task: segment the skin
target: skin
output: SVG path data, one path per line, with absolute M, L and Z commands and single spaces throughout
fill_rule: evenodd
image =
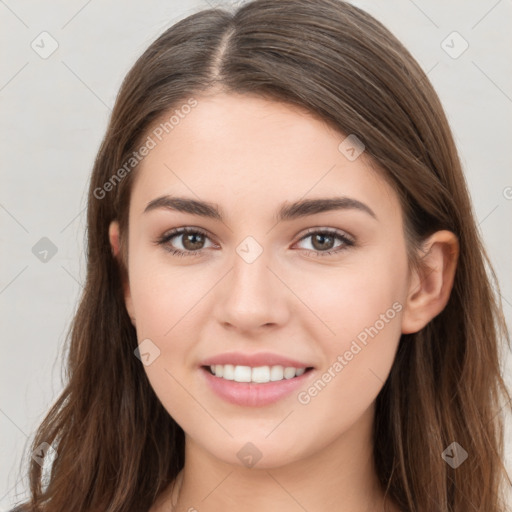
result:
M 145 369 L 155 393 L 186 434 L 186 463 L 177 483 L 182 485 L 176 511 L 228 511 L 277 511 L 383 511 L 383 491 L 378 485 L 373 464 L 371 435 L 375 401 L 392 367 L 401 334 L 419 331 L 445 307 L 451 290 L 458 252 L 457 238 L 448 231 L 438 231 L 425 242 L 423 258 L 431 271 L 415 273 L 408 265 L 401 208 L 396 193 L 365 160 L 365 153 L 352 162 L 337 148 L 345 136 L 301 109 L 254 97 L 218 93 L 197 97 L 198 105 L 142 160 L 133 186 L 129 214 L 128 253 L 128 281 L 125 285 L 126 306 L 140 341 L 150 338 L 161 354 Z M 225 402 L 206 386 L 198 367 L 205 358 L 228 351 L 271 351 L 308 362 L 315 367 L 303 389 L 307 389 L 346 351 L 359 333 L 373 324 L 397 301 L 402 308 L 307 405 L 298 401 L 296 392 L 266 407 L 242 407 Z M 335 210 L 276 224 L 273 217 L 284 202 L 325 197 L 344 195 L 368 204 L 377 218 L 357 209 Z M 144 213 L 147 203 L 167 193 L 216 203 L 225 216 L 224 222 L 163 208 Z M 171 229 L 187 226 L 201 228 L 208 233 L 199 256 L 176 257 L 154 241 Z M 322 245 L 314 245 L 314 236 L 302 239 L 308 228 L 334 228 L 355 238 L 355 245 L 322 258 Z M 247 236 L 252 236 L 264 251 L 249 265 L 235 250 Z M 253 443 L 263 456 L 252 468 L 246 467 L 236 455 L 247 442 Z M 151 508 L 151 512 L 168 511 L 177 494 L 169 487 Z M 116 220 L 109 226 L 113 253 L 120 258 L 120 233 Z M 187 251 L 186 236 L 178 235 L 166 244 Z M 343 243 L 336 239 L 324 250 L 335 250 Z M 387 510 L 400 510 L 387 500 Z

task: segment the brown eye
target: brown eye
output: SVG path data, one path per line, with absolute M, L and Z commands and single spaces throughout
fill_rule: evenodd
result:
M 356 245 L 354 241 L 342 232 L 335 230 L 312 230 L 307 234 L 301 238 L 300 242 L 311 238 L 311 244 L 312 249 L 306 248 L 309 254 L 316 256 L 324 256 L 338 253 L 350 247 Z M 338 245 L 335 245 L 337 240 L 339 241 Z
M 196 228 L 178 228 L 164 235 L 155 242 L 163 247 L 174 255 L 182 256 L 193 255 L 199 255 L 205 247 L 205 241 L 209 238 L 207 234 Z
M 320 250 L 325 250 L 332 249 L 334 245 L 335 237 L 321 233 L 319 233 L 312 236 L 312 244 L 315 249 Z
M 200 233 L 185 233 L 180 235 L 182 238 L 182 243 L 185 249 L 192 251 L 201 249 L 204 242 L 204 235 Z

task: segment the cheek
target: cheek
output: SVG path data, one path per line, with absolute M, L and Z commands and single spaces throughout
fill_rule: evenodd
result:
M 308 296 L 309 303 L 321 319 L 328 319 L 329 328 L 336 334 L 329 333 L 322 323 L 314 328 L 317 342 L 323 353 L 323 365 L 318 372 L 317 379 L 308 387 L 300 390 L 297 396 L 298 402 L 309 417 L 305 421 L 314 422 L 321 419 L 324 424 L 331 425 L 332 434 L 348 428 L 362 415 L 375 400 L 388 376 L 393 364 L 401 333 L 401 302 L 396 299 L 392 282 L 385 278 L 378 281 L 377 277 L 363 279 L 358 275 L 345 279 L 343 290 L 333 290 L 328 294 L 320 292 L 318 287 L 314 288 Z
M 191 398 L 184 385 L 194 362 L 192 358 L 195 334 L 199 320 L 194 314 L 200 309 L 194 307 L 205 293 L 191 282 L 189 275 L 178 269 L 151 262 L 150 258 L 140 259 L 140 264 L 134 257 L 131 271 L 130 286 L 136 321 L 137 336 L 139 343 L 150 340 L 152 349 L 156 355 L 149 365 L 144 365 L 144 370 L 155 393 L 170 415 L 186 423 L 187 418 L 201 413 L 191 409 Z
M 325 408 L 326 414 L 333 409 L 332 404 L 338 403 L 340 407 L 355 410 L 367 407 L 379 392 L 391 369 L 401 335 L 401 320 L 406 282 L 407 263 L 404 252 L 390 250 L 388 254 L 381 252 L 379 257 L 358 260 L 357 264 L 335 269 L 329 269 L 329 273 L 311 275 L 302 281 L 302 293 L 307 299 L 307 304 L 317 318 L 309 314 L 303 326 L 313 331 L 312 336 L 317 340 L 324 357 L 319 386 L 306 394 L 315 401 L 319 408 Z M 318 400 L 315 394 L 323 389 L 322 385 L 330 389 L 318 394 Z
M 180 313 L 184 306 L 184 293 L 180 290 L 177 282 L 164 279 L 154 279 L 147 275 L 139 280 L 133 279 L 131 289 L 132 297 L 137 323 L 137 328 L 146 335 L 161 336 L 165 335 L 179 319 Z
M 383 330 L 383 321 L 387 329 L 392 324 L 398 326 L 397 317 L 405 296 L 407 267 L 405 259 L 398 254 L 392 257 L 380 254 L 378 258 L 369 258 L 353 264 L 308 272 L 302 272 L 295 288 L 299 297 L 303 297 L 312 315 L 307 314 L 307 319 L 317 316 L 315 331 L 320 338 L 332 340 L 333 345 L 339 350 L 362 332 L 361 338 L 364 338 L 365 329 L 377 324 L 378 330 Z
M 151 335 L 161 337 L 169 333 L 181 318 L 187 320 L 195 305 L 208 290 L 208 284 L 213 278 L 204 267 L 188 267 L 176 265 L 171 263 L 173 256 L 167 254 L 163 251 L 145 251 L 141 249 L 137 252 L 132 252 L 133 256 L 130 260 L 130 290 L 138 331 L 147 336 Z

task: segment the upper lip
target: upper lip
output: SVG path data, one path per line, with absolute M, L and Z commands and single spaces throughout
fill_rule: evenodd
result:
M 215 356 L 208 358 L 201 363 L 201 366 L 222 365 L 231 364 L 235 366 L 248 366 L 252 367 L 267 366 L 275 366 L 280 365 L 284 367 L 307 368 L 312 366 L 312 365 L 295 360 L 288 357 L 273 353 L 267 352 L 260 352 L 251 354 L 236 352 L 231 352 L 229 353 L 219 354 Z

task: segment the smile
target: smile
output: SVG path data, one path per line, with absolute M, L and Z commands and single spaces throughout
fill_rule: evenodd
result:
M 312 367 L 305 368 L 285 367 L 279 365 L 254 367 L 229 365 L 200 366 L 201 373 L 205 379 L 209 389 L 213 391 L 216 396 L 234 405 L 250 407 L 260 407 L 272 404 L 290 395 L 300 387 L 306 386 L 316 373 Z
M 234 365 L 229 364 L 223 365 L 218 364 L 208 366 L 212 375 L 228 380 L 239 382 L 244 382 L 263 383 L 280 381 L 286 379 L 290 379 L 302 375 L 309 368 L 284 367 L 280 365 L 251 367 L 250 366 Z

